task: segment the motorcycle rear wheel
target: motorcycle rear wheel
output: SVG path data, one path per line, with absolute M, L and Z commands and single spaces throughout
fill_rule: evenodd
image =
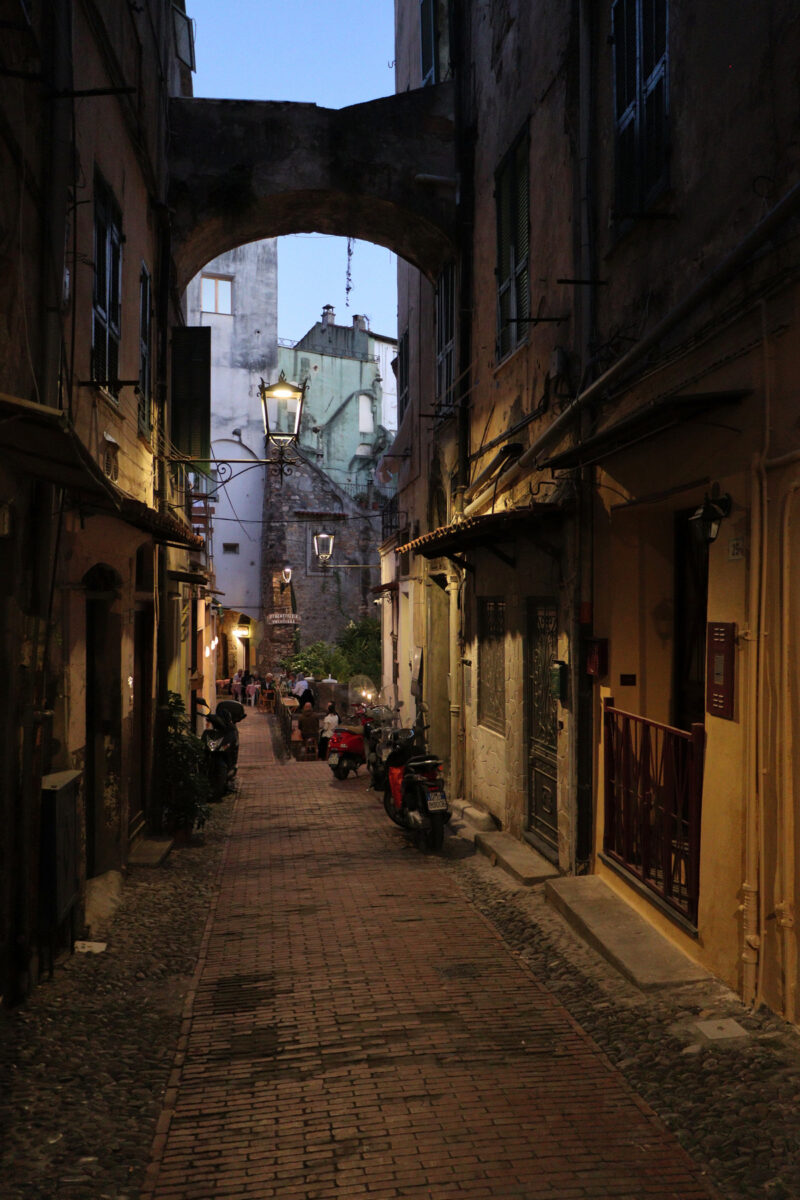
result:
M 434 852 L 440 852 L 443 846 L 444 830 L 444 814 L 440 812 L 436 812 L 429 815 L 430 823 L 430 830 L 428 831 L 427 840 L 428 848 Z
M 226 793 L 228 781 L 228 767 L 224 758 L 220 755 L 212 759 L 210 776 L 212 796 L 215 801 L 221 801 Z
M 344 780 L 346 779 L 351 768 L 351 763 L 349 759 L 344 758 L 332 768 L 335 778 L 339 780 Z
M 405 827 L 403 822 L 400 818 L 397 810 L 394 804 L 394 799 L 392 795 L 390 786 L 387 784 L 384 790 L 383 800 L 385 812 L 392 822 L 402 827 Z

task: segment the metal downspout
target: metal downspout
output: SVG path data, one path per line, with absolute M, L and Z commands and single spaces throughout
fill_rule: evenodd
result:
M 782 753 L 778 755 L 778 771 L 777 790 L 778 804 L 777 823 L 780 849 L 778 892 L 781 898 L 774 907 L 783 942 L 783 983 L 784 1017 L 793 1023 L 797 1019 L 796 996 L 798 958 L 794 919 L 796 830 L 791 690 L 790 655 L 793 650 L 791 611 L 790 541 L 792 504 L 800 485 L 800 478 L 794 478 L 784 498 L 781 531 L 781 644 L 779 650 L 781 673 L 778 701 L 779 706 Z
M 573 644 L 579 648 L 573 676 L 577 695 L 575 771 L 576 777 L 576 832 L 573 847 L 573 869 L 577 874 L 587 870 L 593 847 L 593 807 L 594 745 L 593 730 L 595 699 L 592 681 L 583 668 L 583 641 L 592 631 L 594 589 L 593 562 L 594 467 L 581 469 L 576 539 L 578 581 L 573 602 Z M 580 155 L 579 166 L 580 238 L 577 278 L 592 279 L 596 277 L 595 250 L 593 237 L 594 221 L 592 201 L 593 163 L 592 156 L 593 140 L 592 4 L 590 0 L 581 0 L 579 12 L 579 123 Z M 591 362 L 596 310 L 596 284 L 581 288 L 581 373 L 585 380 Z

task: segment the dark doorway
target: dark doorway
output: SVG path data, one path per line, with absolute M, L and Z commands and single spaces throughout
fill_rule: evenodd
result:
M 88 572 L 83 581 L 86 591 L 86 696 L 85 703 L 86 725 L 86 877 L 92 877 L 119 866 L 121 743 L 121 616 L 111 609 L 119 595 L 120 577 L 109 567 L 98 565 Z
M 557 771 L 557 704 L 551 690 L 551 669 L 556 659 L 557 643 L 557 603 L 551 598 L 529 600 L 527 623 L 527 723 L 528 803 L 526 837 L 552 861 L 558 861 Z
M 132 731 L 128 828 L 128 837 L 130 841 L 140 833 L 145 823 L 147 799 L 149 792 L 152 764 L 152 732 L 153 643 L 154 627 L 153 608 L 148 606 L 136 611 L 134 619 L 134 655 Z
M 671 721 L 675 727 L 689 731 L 693 723 L 704 723 L 705 700 L 706 628 L 707 613 L 709 544 L 697 535 L 696 524 L 689 520 L 695 510 L 691 509 L 675 514 L 675 621 L 674 660 L 674 709 Z

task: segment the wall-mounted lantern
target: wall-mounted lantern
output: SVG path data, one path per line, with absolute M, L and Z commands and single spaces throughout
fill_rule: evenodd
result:
M 691 515 L 689 521 L 699 540 L 708 544 L 713 543 L 718 535 L 722 520 L 730 515 L 732 504 L 731 496 L 727 493 L 720 495 L 718 485 L 715 485 L 710 496 L 706 494 L 703 504 Z
M 281 577 L 284 585 L 287 585 L 291 583 L 292 575 L 292 568 L 287 565 L 283 568 Z
M 320 564 L 324 567 L 328 565 L 332 556 L 334 543 L 334 534 L 326 532 L 321 532 L 314 535 L 313 539 L 314 551 Z

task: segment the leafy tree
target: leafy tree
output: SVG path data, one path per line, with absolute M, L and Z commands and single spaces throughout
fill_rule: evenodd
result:
M 381 678 L 381 658 L 380 621 L 366 616 L 358 621 L 351 621 L 333 644 L 323 641 L 314 642 L 295 653 L 282 663 L 283 668 L 294 673 L 302 672 L 318 680 L 330 676 L 341 682 L 346 682 L 354 675 L 367 675 L 378 685 Z

